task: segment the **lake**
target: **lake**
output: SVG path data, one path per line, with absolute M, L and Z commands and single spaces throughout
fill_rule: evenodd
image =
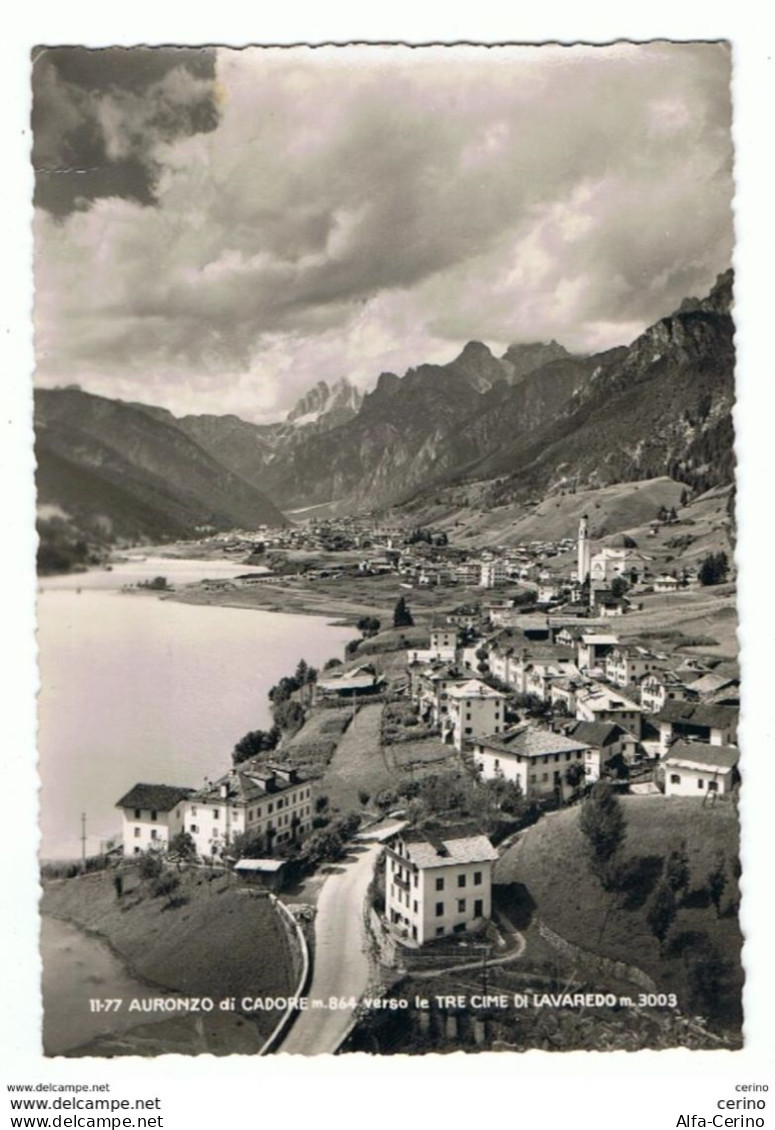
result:
M 148 558 L 89 573 L 43 579 L 38 598 L 38 639 L 41 688 L 38 699 L 41 858 L 79 858 L 82 812 L 86 816 L 86 854 L 98 853 L 101 843 L 121 827 L 115 802 L 139 781 L 196 787 L 229 769 L 233 744 L 247 731 L 271 725 L 267 691 L 282 675 L 292 674 L 301 656 L 318 668 L 330 657 L 342 658 L 344 645 L 354 635 L 353 628 L 331 626 L 324 618 L 213 606 L 187 605 L 146 593 L 123 593 L 120 586 L 163 574 L 173 585 L 208 577 L 230 577 L 251 570 L 235 563 Z
M 44 1003 L 42 1039 L 46 1056 L 61 1055 L 100 1036 L 115 1035 L 137 1026 L 169 1019 L 169 1015 L 161 1012 L 139 1014 L 126 1008 L 119 1012 L 95 1013 L 90 1011 L 89 998 L 130 1000 L 159 994 L 159 990 L 151 989 L 128 974 L 122 963 L 100 939 L 84 933 L 71 924 L 44 914 L 41 918 L 40 946 L 42 961 L 41 991 Z M 165 998 L 178 995 L 164 989 Z

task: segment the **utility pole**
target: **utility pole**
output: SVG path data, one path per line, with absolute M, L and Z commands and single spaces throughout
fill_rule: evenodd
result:
M 82 872 L 85 873 L 86 869 L 86 813 L 81 813 L 81 850 Z

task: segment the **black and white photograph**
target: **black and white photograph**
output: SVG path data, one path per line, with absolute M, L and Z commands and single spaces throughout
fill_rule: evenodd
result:
M 738 1051 L 745 1046 L 743 932 L 746 892 L 739 809 L 751 750 L 738 733 L 741 695 L 738 657 L 733 92 L 729 41 L 428 45 L 34 47 L 29 59 L 34 210 L 34 454 L 36 471 L 41 1050 L 46 1058 L 410 1055 L 546 1052 Z

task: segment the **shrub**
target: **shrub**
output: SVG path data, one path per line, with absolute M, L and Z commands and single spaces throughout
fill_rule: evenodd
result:
M 175 892 L 180 886 L 180 879 L 172 873 L 165 873 L 154 879 L 151 885 L 151 893 L 153 897 L 163 897 L 167 899 L 168 903 L 172 901 L 172 897 Z
M 163 869 L 163 863 L 160 855 L 150 852 L 144 852 L 138 858 L 138 871 L 141 878 L 146 881 L 151 881 L 155 880 L 161 876 Z

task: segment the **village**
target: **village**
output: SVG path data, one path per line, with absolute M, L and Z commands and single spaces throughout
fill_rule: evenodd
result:
M 664 859 L 633 896 L 645 910 L 660 899 L 659 874 L 671 853 L 687 853 L 687 835 L 717 813 L 724 822 L 720 848 L 736 842 L 739 680 L 733 655 L 713 655 L 715 640 L 670 629 L 636 631 L 650 602 L 663 613 L 709 593 L 718 601 L 729 594 L 728 564 L 720 552 L 674 570 L 624 534 L 593 542 L 587 514 L 579 518 L 577 536 L 521 545 L 505 552 L 456 553 L 444 532 L 369 525 L 361 519 L 309 524 L 277 535 L 262 531 L 224 541 L 225 551 L 238 545 L 242 560 L 271 560 L 274 570 L 214 584 L 218 595 L 229 597 L 241 585 L 260 591 L 300 584 L 297 561 L 270 556 L 280 548 L 310 552 L 329 546 L 333 566 L 302 571 L 305 589 L 355 576 L 378 594 L 363 607 L 384 609 L 383 584 L 397 597 L 390 623 L 373 614 L 357 618 L 360 636 L 318 673 L 304 664 L 270 692 L 275 726 L 245 736 L 220 777 L 204 784 L 139 782 L 119 800 L 123 859 L 155 857 L 226 870 L 248 887 L 285 898 L 293 911 L 314 919 L 314 904 L 338 882 L 339 860 L 367 866 L 358 903 L 338 905 L 338 930 L 345 913 L 360 921 L 366 904 L 368 931 L 357 947 L 372 949 L 367 971 L 347 977 L 336 996 L 351 1002 L 354 1016 L 368 984 L 395 980 L 428 962 L 437 975 L 460 964 L 459 944 L 503 947 L 504 972 L 522 944 L 523 909 L 504 911 L 504 876 L 533 887 L 513 858 L 562 820 L 576 819 L 593 798 L 612 795 L 660 841 Z M 653 908 L 648 914 L 661 961 L 669 929 L 683 904 L 678 891 L 666 928 Z M 314 1014 L 296 1019 L 284 1050 L 303 1050 Z M 727 852 L 721 885 L 734 912 L 735 850 Z M 669 531 L 676 516 L 666 510 L 648 528 L 647 539 Z M 465 588 L 465 603 L 448 606 L 458 588 Z M 352 1029 L 339 1025 L 334 1051 Z M 691 1012 L 688 994 L 672 996 Z M 714 845 L 703 841 L 702 852 L 711 860 Z

